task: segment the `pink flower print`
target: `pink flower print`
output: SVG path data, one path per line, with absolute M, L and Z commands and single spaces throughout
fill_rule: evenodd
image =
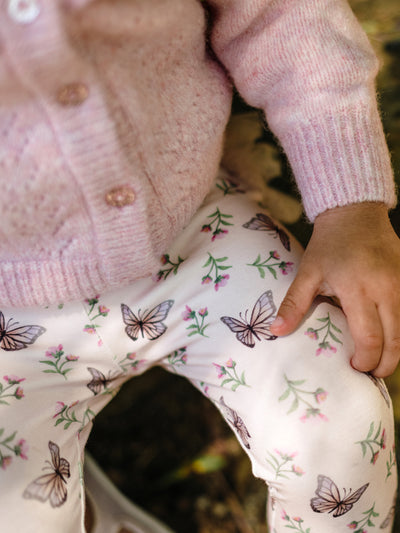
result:
M 229 274 L 224 274 L 226 275 L 221 276 L 215 284 L 214 288 L 215 288 L 216 291 L 218 291 L 219 287 L 225 287 L 230 277 Z
M 4 380 L 8 382 L 9 385 L 13 385 L 21 383 L 23 380 L 24 382 L 26 378 L 20 378 L 14 375 L 7 376 L 7 375 L 3 377 Z
M 218 364 L 214 363 L 212 364 L 217 368 L 218 377 L 219 379 L 223 377 L 226 373 L 226 371 L 224 367 Z
M 128 353 L 126 357 L 130 360 L 134 360 L 136 357 L 136 353 L 134 352 L 130 352 L 132 353 Z
M 198 314 L 202 317 L 204 317 L 208 315 L 208 310 L 206 306 L 205 308 L 201 308 L 198 312 Z
M 98 307 L 98 311 L 100 315 L 104 317 L 107 316 L 110 311 L 110 309 L 103 305 L 101 305 Z
M 169 261 L 169 256 L 168 254 L 164 254 L 163 256 L 162 254 L 160 261 L 162 265 L 166 265 Z
M 183 320 L 186 321 L 190 320 L 192 318 L 192 314 L 193 312 L 189 306 L 187 304 L 185 307 L 185 311 L 183 311 L 181 317 L 182 315 Z
M 296 465 L 293 465 L 292 467 L 292 471 L 298 476 L 302 476 L 305 473 L 302 468 Z
M 304 522 L 303 521 L 303 519 L 299 517 L 293 517 L 293 521 L 300 523 Z
M 20 439 L 18 443 L 16 444 L 14 449 L 16 456 L 18 456 L 25 460 L 27 460 L 28 459 L 27 454 L 29 447 L 27 444 L 25 439 Z
M 188 360 L 187 354 L 185 354 L 181 357 L 181 361 L 184 363 L 187 363 L 187 358 Z
M 230 368 L 234 368 L 235 364 L 232 359 L 231 357 L 226 363 L 226 367 Z
M 58 354 L 63 351 L 63 347 L 60 343 L 57 347 L 51 347 L 45 352 L 45 356 L 51 359 L 55 359 Z
M 284 520 L 288 521 L 290 518 L 288 514 L 287 514 L 285 510 L 282 510 L 281 517 Z
M 224 237 L 228 232 L 228 230 L 219 229 L 215 231 L 211 239 L 213 241 L 217 240 L 215 239 L 220 239 Z
M 282 261 L 279 266 L 280 269 L 283 275 L 286 275 L 292 272 L 293 270 L 294 263 L 292 262 L 286 262 Z
M 313 340 L 317 340 L 318 338 L 317 332 L 313 329 L 312 328 L 308 328 L 308 329 L 305 333 L 305 335 L 309 337 L 309 338 Z
M 77 361 L 79 358 L 79 356 L 73 355 L 67 355 L 66 358 L 68 361 Z
M 316 390 L 314 394 L 316 400 L 318 404 L 320 404 L 326 400 L 328 393 L 324 390 L 320 388 Z
M 207 275 L 202 278 L 202 285 L 207 285 L 213 281 L 211 277 L 212 276 Z
M 353 530 L 355 530 L 357 528 L 358 524 L 356 521 L 352 521 L 347 527 Z
M 272 250 L 274 251 L 270 251 L 270 257 L 277 260 L 280 260 L 280 255 L 277 250 Z
M 11 465 L 12 461 L 12 456 L 4 456 L 0 457 L 0 467 L 4 470 L 5 470 Z
M 56 403 L 56 411 L 54 416 L 52 417 L 55 418 L 66 408 L 66 404 L 64 402 L 58 401 Z
M 336 347 L 332 346 L 327 342 L 323 343 L 321 343 L 319 348 L 318 348 L 316 352 L 316 356 L 323 354 L 329 357 L 334 353 L 338 352 L 337 351 Z
M 16 391 L 15 392 L 15 398 L 18 399 L 22 399 L 24 397 L 24 393 L 22 388 L 21 387 L 17 387 Z
M 211 225 L 207 224 L 202 226 L 201 232 L 208 233 L 212 231 Z
M 84 332 L 91 334 L 95 334 L 96 332 L 96 327 L 92 325 L 88 324 L 83 329 Z

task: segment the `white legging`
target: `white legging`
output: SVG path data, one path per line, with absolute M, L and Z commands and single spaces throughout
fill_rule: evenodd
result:
M 268 520 L 270 532 L 335 533 L 349 531 L 391 531 L 397 477 L 395 468 L 393 412 L 384 382 L 353 370 L 349 363 L 353 345 L 342 310 L 323 300 L 317 300 L 298 330 L 287 337 L 273 338 L 268 328 L 297 268 L 302 252 L 297 242 L 242 193 L 237 191 L 226 178 L 219 180 L 193 219 L 160 261 L 160 270 L 150 279 L 140 280 L 128 287 L 81 302 L 59 303 L 44 309 L 1 309 L 0 362 L 0 497 L 2 533 L 82 533 L 84 508 L 82 469 L 84 447 L 95 415 L 106 405 L 123 382 L 157 364 L 186 377 L 217 406 L 251 460 L 253 473 L 269 485 Z

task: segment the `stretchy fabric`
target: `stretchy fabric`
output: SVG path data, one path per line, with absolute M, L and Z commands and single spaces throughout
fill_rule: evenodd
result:
M 72 533 L 83 532 L 84 484 L 81 473 L 84 447 L 95 416 L 126 380 L 134 378 L 155 364 L 186 377 L 218 407 L 248 455 L 255 475 L 265 480 L 269 488 L 268 517 L 270 533 L 288 532 L 333 533 L 349 530 L 390 532 L 397 479 L 394 454 L 393 412 L 384 382 L 353 370 L 349 362 L 353 347 L 346 321 L 340 309 L 323 300 L 316 301 L 298 331 L 284 338 L 273 338 L 268 327 L 297 269 L 302 252 L 300 244 L 222 175 L 193 219 L 160 262 L 158 274 L 119 290 L 95 296 L 87 301 L 54 305 L 44 308 L 2 308 L 2 328 L 0 368 L 0 505 L 2 533 Z

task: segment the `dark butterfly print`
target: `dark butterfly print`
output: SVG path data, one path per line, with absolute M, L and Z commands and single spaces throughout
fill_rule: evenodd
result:
M 18 322 L 12 322 L 12 318 L 8 320 L 7 325 L 3 314 L 0 310 L 0 346 L 3 350 L 10 351 L 15 351 L 23 349 L 35 342 L 38 337 L 44 333 L 47 329 L 37 325 L 17 326 Z
M 379 390 L 385 401 L 388 407 L 390 407 L 390 397 L 384 381 L 382 378 L 378 378 L 369 373 L 365 373 L 371 380 Z
M 67 480 L 70 476 L 70 466 L 68 461 L 64 458 L 60 458 L 60 453 L 59 446 L 50 440 L 48 444 L 51 456 L 51 461 L 45 461 L 49 464 L 42 469 L 50 469 L 52 472 L 40 476 L 30 483 L 23 493 L 23 497 L 27 499 L 35 499 L 44 503 L 48 500 L 50 504 L 53 508 L 59 507 L 64 504 L 67 499 L 67 487 L 66 489 Z
M 250 320 L 247 319 L 248 310 L 246 310 L 244 319 L 239 313 L 240 319 L 226 316 L 220 317 L 221 321 L 230 328 L 232 332 L 236 333 L 236 338 L 245 345 L 251 348 L 255 347 L 255 338 L 260 341 L 263 339 L 268 340 L 275 340 L 277 337 L 271 334 L 269 329 L 275 317 L 276 307 L 273 301 L 272 291 L 269 290 L 261 295 L 256 302 L 250 316 Z
M 244 226 L 242 227 L 253 230 L 265 231 L 274 236 L 274 238 L 279 237 L 282 244 L 286 250 L 290 251 L 291 247 L 290 244 L 290 240 L 288 234 L 282 229 L 276 225 L 270 217 L 262 213 L 258 213 L 257 215 L 248 222 L 242 225 Z
M 243 444 L 246 448 L 250 449 L 250 445 L 249 440 L 251 437 L 247 428 L 244 423 L 242 419 L 237 413 L 236 411 L 231 408 L 224 402 L 224 397 L 223 399 L 222 395 L 219 401 L 221 407 L 224 412 L 228 422 L 235 428 Z
M 123 320 L 126 325 L 125 331 L 130 338 L 134 341 L 138 339 L 140 332 L 143 338 L 147 337 L 148 340 L 154 340 L 161 336 L 166 331 L 167 327 L 163 322 L 166 318 L 175 300 L 166 300 L 149 311 L 147 310 L 142 313 L 140 309 L 138 311 L 136 316 L 128 306 L 124 304 L 121 304 L 122 316 Z
M 317 496 L 311 499 L 310 504 L 313 511 L 320 513 L 333 513 L 333 517 L 339 517 L 351 510 L 353 506 L 361 497 L 369 485 L 369 483 L 364 485 L 354 492 L 350 488 L 348 492 L 344 489 L 344 493 L 342 497 L 337 486 L 329 477 L 322 475 L 318 475 L 318 486 L 315 492 Z
M 95 396 L 103 392 L 108 392 L 108 384 L 114 380 L 119 376 L 105 378 L 107 377 L 100 371 L 92 367 L 86 367 L 92 376 L 92 380 L 87 384 L 87 386 Z

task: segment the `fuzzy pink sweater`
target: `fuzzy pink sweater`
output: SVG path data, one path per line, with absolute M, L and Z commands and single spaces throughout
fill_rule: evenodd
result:
M 287 153 L 310 220 L 327 208 L 368 200 L 385 202 L 389 207 L 396 203 L 388 153 L 375 100 L 374 81 L 378 62 L 345 0 L 210 0 L 206 17 L 205 4 L 195 0 L 0 0 L 0 306 L 31 306 L 87 297 L 130 282 L 158 270 L 159 257 L 176 234 L 186 225 L 208 191 L 219 164 L 223 134 L 231 107 L 231 80 L 249 104 L 264 109 L 269 125 Z

